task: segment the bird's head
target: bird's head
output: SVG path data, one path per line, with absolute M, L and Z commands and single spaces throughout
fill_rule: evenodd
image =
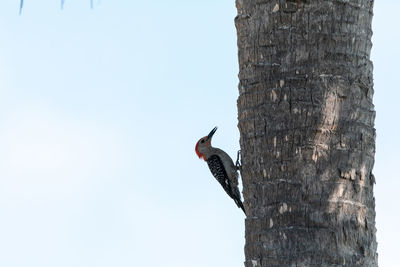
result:
M 199 158 L 204 158 L 202 159 L 207 160 L 207 153 L 211 147 L 211 141 L 212 137 L 216 131 L 217 129 L 217 127 L 216 127 L 212 129 L 208 135 L 201 138 L 197 143 L 195 147 L 195 151 Z

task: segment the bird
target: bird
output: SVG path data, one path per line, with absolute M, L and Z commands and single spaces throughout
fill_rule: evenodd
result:
M 217 127 L 214 127 L 207 136 L 200 138 L 196 144 L 195 149 L 197 156 L 207 162 L 209 168 L 212 174 L 215 178 L 221 185 L 225 191 L 234 201 L 238 207 L 242 209 L 246 215 L 246 212 L 243 204 L 241 200 L 241 197 L 238 185 L 238 171 L 240 167 L 238 163 L 238 159 L 236 166 L 230 156 L 224 151 L 211 145 L 211 140 L 217 129 Z

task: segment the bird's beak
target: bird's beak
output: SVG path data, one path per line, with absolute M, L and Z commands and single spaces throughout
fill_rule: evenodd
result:
M 209 138 L 207 139 L 211 139 L 215 132 L 216 132 L 217 128 L 216 126 L 215 128 L 213 128 L 210 132 L 207 137 Z

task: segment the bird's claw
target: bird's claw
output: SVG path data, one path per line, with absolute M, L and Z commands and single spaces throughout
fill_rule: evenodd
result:
M 241 169 L 242 165 L 241 167 L 241 150 L 238 150 L 237 154 L 237 158 L 235 166 L 237 167 L 237 169 L 241 171 L 242 167 Z

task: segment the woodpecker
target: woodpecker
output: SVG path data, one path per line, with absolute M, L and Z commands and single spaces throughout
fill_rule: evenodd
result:
M 216 127 L 206 136 L 201 138 L 197 143 L 195 147 L 195 151 L 199 158 L 206 161 L 211 172 L 216 179 L 221 185 L 225 191 L 235 202 L 238 207 L 242 209 L 245 214 L 246 214 L 241 198 L 238 186 L 238 171 L 240 167 L 238 165 L 238 160 L 236 166 L 230 156 L 224 151 L 218 148 L 211 147 L 211 140 L 213 136 L 217 129 Z

